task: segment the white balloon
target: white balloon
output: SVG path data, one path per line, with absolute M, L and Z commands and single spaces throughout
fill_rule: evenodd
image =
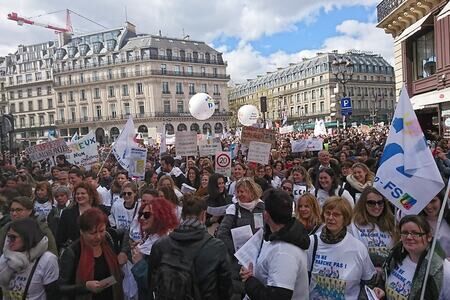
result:
M 191 114 L 195 119 L 200 120 L 205 120 L 209 118 L 214 114 L 215 108 L 215 103 L 214 99 L 207 94 L 205 93 L 198 93 L 191 97 L 191 98 L 189 102 L 189 110 Z
M 253 105 L 245 105 L 241 107 L 240 107 L 238 111 L 238 119 L 241 124 L 245 126 L 250 126 L 257 123 L 257 121 L 259 117 L 259 112 L 257 107 Z

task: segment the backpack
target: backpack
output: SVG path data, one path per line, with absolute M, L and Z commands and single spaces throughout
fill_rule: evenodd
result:
M 158 268 L 152 277 L 151 290 L 155 300 L 200 300 L 201 296 L 196 276 L 195 267 L 195 260 L 200 251 L 208 241 L 213 237 L 206 233 L 202 240 L 195 242 L 187 247 L 183 247 L 169 236 L 168 240 L 172 248 L 163 254 Z

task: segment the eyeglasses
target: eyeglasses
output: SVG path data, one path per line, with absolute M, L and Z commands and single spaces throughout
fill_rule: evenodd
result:
M 7 238 L 10 242 L 15 242 L 18 237 L 19 239 L 19 236 L 13 234 L 9 234 L 8 233 Z
M 412 232 L 402 231 L 400 234 L 402 238 L 408 238 L 410 236 L 415 239 L 417 239 L 427 234 L 423 232 Z
M 366 203 L 369 207 L 376 207 L 374 206 L 382 207 L 384 206 L 384 202 L 383 200 L 379 201 L 371 200 L 367 200 Z
M 16 209 L 11 208 L 9 211 L 10 211 L 10 214 L 17 212 L 15 213 L 20 213 L 25 210 L 21 208 L 14 208 Z
M 293 190 L 294 189 L 284 186 L 281 187 L 281 188 L 286 191 L 292 192 Z
M 335 218 L 339 218 L 343 216 L 342 213 L 333 212 L 329 211 L 325 211 L 324 214 L 324 216 L 328 218 L 331 217 Z
M 122 196 L 132 196 L 133 194 L 133 192 L 124 192 L 123 191 Z
M 152 213 L 150 212 L 142 212 L 139 214 L 139 218 L 145 218 L 143 219 L 148 220 L 150 217 L 151 219 Z

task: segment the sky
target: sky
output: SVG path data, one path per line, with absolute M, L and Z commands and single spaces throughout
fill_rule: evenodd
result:
M 19 44 L 27 45 L 55 39 L 54 31 L 35 26 L 19 26 L 14 22 L 6 19 L 8 13 L 15 12 L 24 17 L 31 17 L 38 22 L 65 27 L 65 12 L 51 13 L 68 8 L 108 28 L 122 27 L 126 19 L 135 24 L 138 33 L 158 34 L 161 29 L 163 35 L 179 39 L 188 34 L 191 39 L 203 41 L 222 53 L 228 64 L 227 73 L 231 75 L 231 84 L 241 83 L 266 73 L 313 56 L 320 52 L 337 50 L 341 52 L 353 49 L 367 51 L 382 55 L 387 61 L 393 64 L 393 38 L 381 29 L 376 28 L 376 5 L 382 0 L 192 0 L 130 0 L 126 1 L 106 0 L 18 0 L 12 1 L 0 0 L 0 56 L 15 52 Z M 72 24 L 75 32 L 84 33 L 101 30 L 100 26 L 72 14 Z

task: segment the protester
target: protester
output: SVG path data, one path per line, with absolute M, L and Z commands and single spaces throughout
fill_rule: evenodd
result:
M 344 186 L 346 191 L 348 191 L 355 201 L 357 203 L 362 192 L 367 186 L 372 186 L 374 178 L 374 175 L 364 163 L 359 162 L 352 165 L 352 173 L 346 177 L 346 183 Z
M 295 212 L 296 217 L 300 223 L 304 226 L 305 230 L 311 235 L 316 233 L 320 228 L 322 224 L 321 217 L 321 213 L 319 205 L 316 198 L 311 193 L 306 193 L 301 195 L 298 201 Z
M 279 188 L 281 184 L 281 178 L 273 173 L 275 172 L 274 171 L 271 165 L 267 165 L 264 167 L 265 173 L 264 178 L 270 183 L 273 188 Z
M 300 166 L 297 166 L 292 169 L 290 179 L 292 180 L 294 184 L 293 189 L 294 200 L 297 205 L 298 200 L 302 194 L 306 193 L 310 193 L 314 194 L 315 192 L 315 188 L 308 173 L 304 167 Z
M 193 193 L 197 196 L 200 197 L 204 197 L 208 195 L 208 187 L 209 177 L 212 175 L 202 174 L 201 177 L 201 184 L 199 188 Z
M 188 168 L 186 179 L 186 184 L 196 189 L 198 189 L 200 186 L 201 177 L 200 175 L 200 171 L 197 167 L 193 166 L 193 167 Z
M 177 186 L 176 186 L 174 181 L 171 176 L 167 175 L 162 175 L 164 176 L 161 176 L 158 182 L 157 189 L 159 190 L 163 187 L 167 187 L 173 190 L 176 195 L 178 199 L 180 199 L 184 196 L 183 195 Z
M 225 207 L 232 203 L 232 197 L 226 193 L 225 184 L 226 179 L 223 175 L 219 174 L 213 174 L 209 179 L 207 188 L 208 192 L 208 196 L 206 202 L 207 202 L 208 208 Z M 207 219 L 205 223 L 208 227 L 215 223 L 218 225 L 222 220 L 225 213 L 225 209 L 222 216 L 216 215 L 211 215 L 207 214 Z
M 53 193 L 55 200 L 54 206 L 52 208 L 47 218 L 47 222 L 55 238 L 57 233 L 57 228 L 59 227 L 59 223 L 61 216 L 63 210 L 67 208 L 70 203 L 69 198 L 70 200 L 71 194 L 70 189 L 65 186 L 61 186 L 54 188 Z
M 244 176 L 246 172 L 247 168 L 244 164 L 240 163 L 235 163 L 233 167 L 232 174 L 232 181 L 227 182 L 227 188 L 228 194 L 232 196 L 236 196 L 236 185 L 237 181 L 244 177 Z
M 324 203 L 329 197 L 333 196 L 337 196 L 342 197 L 347 200 L 352 208 L 354 205 L 354 201 L 352 197 L 349 192 L 342 187 L 339 183 L 337 176 L 333 169 L 329 168 L 324 168 L 319 171 L 318 176 L 318 180 L 316 184 L 315 196 L 317 199 L 321 207 L 322 207 Z
M 36 185 L 33 201 L 34 205 L 34 210 L 37 218 L 40 221 L 46 222 L 49 214 L 52 209 L 53 205 L 53 197 L 50 184 L 46 182 L 38 182 Z
M 173 157 L 169 155 L 164 155 L 166 156 L 162 156 L 160 161 L 161 165 L 161 170 L 162 172 L 158 175 L 162 176 L 163 175 L 167 175 L 171 176 L 176 186 L 180 189 L 182 185 L 182 184 L 186 182 L 186 178 L 182 172 L 179 168 L 175 166 L 175 161 Z

